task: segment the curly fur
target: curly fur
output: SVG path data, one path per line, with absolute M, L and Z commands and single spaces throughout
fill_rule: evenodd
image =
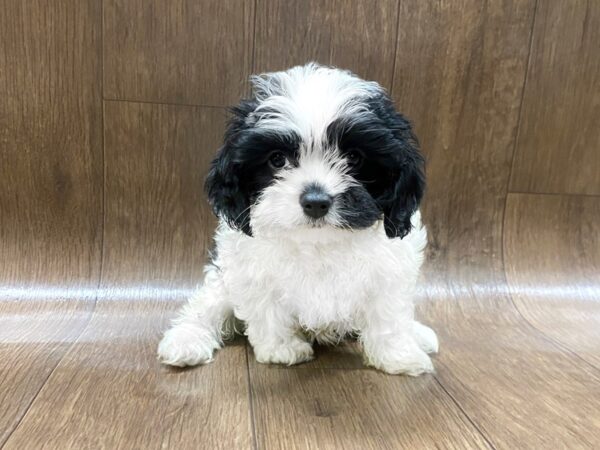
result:
M 428 353 L 437 351 L 437 338 L 432 330 L 414 320 L 413 295 L 426 243 L 426 232 L 417 209 L 425 186 L 422 156 L 409 122 L 394 109 L 392 101 L 378 84 L 361 80 L 349 72 L 312 64 L 253 78 L 254 97 L 234 108 L 223 145 L 210 168 L 206 184 L 207 194 L 220 223 L 215 236 L 216 256 L 206 267 L 204 282 L 196 295 L 190 299 L 160 343 L 158 353 L 164 363 L 181 366 L 211 362 L 214 353 L 232 333 L 234 318 L 242 321 L 258 362 L 296 364 L 313 358 L 312 339 L 333 344 L 351 333 L 359 336 L 367 363 L 388 373 L 416 375 L 434 370 Z M 300 200 L 308 188 L 315 189 L 331 203 L 322 217 L 310 217 Z

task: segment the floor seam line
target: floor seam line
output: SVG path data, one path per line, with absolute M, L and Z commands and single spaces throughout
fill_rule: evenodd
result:
M 523 86 L 521 90 L 521 93 L 517 115 L 517 119 L 516 128 L 510 163 L 510 170 L 508 175 L 506 188 L 509 193 L 513 180 L 515 162 L 521 129 L 521 125 L 524 101 L 527 83 L 529 76 L 529 69 L 531 64 L 533 40 L 535 31 L 535 26 L 538 8 L 538 0 L 535 0 L 532 17 L 531 28 L 528 45 L 528 51 L 523 79 Z
M 398 0 L 396 3 L 397 10 L 396 19 L 396 30 L 394 46 L 394 58 L 392 64 L 392 71 L 391 84 L 389 89 L 390 97 L 394 98 L 393 97 L 394 86 L 397 61 L 398 53 L 398 44 L 400 31 L 399 27 L 400 21 L 401 7 L 401 3 L 400 5 L 401 0 Z
M 513 291 L 507 274 L 505 249 L 506 245 L 505 241 L 506 229 L 506 214 L 509 198 L 507 194 L 504 200 L 504 206 L 501 227 L 500 249 L 501 265 L 501 275 L 505 288 L 505 294 L 517 315 L 524 323 L 528 327 L 535 331 L 541 338 L 566 354 L 576 358 L 582 362 L 595 373 L 600 372 L 600 369 L 582 357 L 565 344 L 549 335 L 539 328 L 525 316 L 515 301 Z
M 489 446 L 492 450 L 497 450 L 489 438 L 472 419 L 466 412 L 462 406 L 448 390 L 434 373 L 433 377 L 434 379 L 440 387 L 442 389 L 455 405 L 467 420 L 474 428 L 480 435 Z
M 101 226 L 100 255 L 100 261 L 98 279 L 92 307 L 87 321 L 83 326 L 80 332 L 58 360 L 52 369 L 42 383 L 13 429 L 7 436 L 4 442 L 0 444 L 0 450 L 3 449 L 31 411 L 31 407 L 60 365 L 77 343 L 88 327 L 96 310 L 99 296 L 103 273 L 104 245 L 105 217 L 105 111 L 103 98 L 104 94 L 104 3 L 102 0 L 100 8 L 100 43 L 101 47 L 100 54 L 100 98 L 99 98 L 101 113 L 101 142 L 102 168 L 103 179 L 101 200 L 102 199 L 101 211 L 102 217 L 100 222 Z
M 103 101 L 108 102 L 119 102 L 126 103 L 143 104 L 169 106 L 175 106 L 196 108 L 219 109 L 223 110 L 227 110 L 228 106 L 216 105 L 199 104 L 187 103 L 163 102 L 144 100 L 129 99 L 109 98 L 103 98 Z
M 565 353 L 578 359 L 590 368 L 594 372 L 600 373 L 600 368 L 585 359 L 561 341 L 549 335 L 538 327 L 530 320 L 525 316 L 515 302 L 513 297 L 509 290 L 507 294 L 511 303 L 517 314 L 521 318 L 525 324 L 537 333 L 543 339 Z M 509 288 L 508 281 L 506 286 Z
M 249 351 L 249 345 L 246 341 L 245 345 L 245 349 L 247 376 L 248 391 L 249 405 L 249 411 L 251 420 L 251 424 L 252 440 L 254 450 L 258 450 L 258 447 L 256 431 L 255 416 L 253 400 L 253 392 L 251 378 L 250 370 Z
M 8 434 L 4 442 L 0 446 L 0 450 L 4 448 L 5 446 L 10 440 L 13 435 L 18 429 L 30 411 L 33 404 L 38 397 L 40 393 L 50 378 L 55 372 L 58 367 L 68 352 L 72 347 L 72 345 L 65 353 L 57 362 L 45 379 L 36 393 L 31 399 L 25 410 L 23 414 L 19 419 L 12 431 Z

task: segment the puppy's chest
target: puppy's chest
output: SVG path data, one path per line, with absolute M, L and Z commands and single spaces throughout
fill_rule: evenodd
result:
M 275 300 L 282 302 L 287 310 L 293 312 L 301 324 L 308 329 L 317 330 L 333 326 L 337 328 L 343 328 L 342 324 L 353 322 L 362 307 L 368 300 L 370 289 L 369 269 L 365 262 L 355 258 L 346 257 L 333 259 L 327 257 L 305 259 L 301 257 L 297 259 L 292 258 L 287 263 L 287 270 L 279 276 L 273 276 L 274 284 L 277 288 L 275 293 L 281 297 Z
M 255 246 L 251 248 L 238 247 L 237 267 L 233 271 L 238 273 L 235 277 L 238 281 L 245 280 L 238 285 L 237 291 L 244 291 L 243 296 L 273 296 L 270 300 L 283 304 L 286 310 L 293 312 L 307 328 L 318 328 L 331 323 L 350 320 L 363 303 L 367 301 L 375 281 L 371 259 L 363 252 L 354 248 L 318 247 L 288 247 L 283 246 Z
M 339 258 L 324 257 L 306 258 L 291 258 L 282 263 L 282 272 L 271 274 L 272 279 L 283 295 L 298 303 L 317 302 L 321 304 L 325 302 L 331 302 L 345 303 L 366 295 L 371 281 L 370 268 L 366 261 L 362 261 L 358 258 L 345 257 Z

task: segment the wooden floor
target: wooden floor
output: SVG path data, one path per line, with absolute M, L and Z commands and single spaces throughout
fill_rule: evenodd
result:
M 377 0 L 377 7 L 361 0 L 57 0 L 50 2 L 0 0 L 0 449 L 12 449 L 390 449 L 405 448 L 600 449 L 600 433 L 600 87 L 600 2 L 547 0 L 459 1 Z M 226 107 L 248 91 L 245 80 L 252 71 L 279 69 L 314 59 L 348 68 L 382 83 L 413 122 L 427 158 L 428 189 L 422 211 L 430 242 L 419 291 L 418 318 L 438 331 L 442 350 L 433 358 L 437 373 L 416 378 L 389 376 L 363 366 L 355 344 L 318 349 L 316 361 L 293 368 L 258 365 L 243 337 L 219 352 L 213 365 L 178 371 L 159 365 L 154 354 L 162 331 L 199 280 L 214 221 L 201 191 L 205 172 L 222 136 Z

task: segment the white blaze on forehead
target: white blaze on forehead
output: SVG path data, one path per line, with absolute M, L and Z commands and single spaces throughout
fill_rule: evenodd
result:
M 327 126 L 340 116 L 349 117 L 356 117 L 368 110 L 363 100 L 383 91 L 377 83 L 364 81 L 349 72 L 324 67 L 311 63 L 304 66 L 298 66 L 283 72 L 275 72 L 256 76 L 251 79 L 259 106 L 250 119 L 257 121 L 255 126 L 272 130 L 277 133 L 287 134 L 291 132 L 297 134 L 308 147 L 324 139 Z

